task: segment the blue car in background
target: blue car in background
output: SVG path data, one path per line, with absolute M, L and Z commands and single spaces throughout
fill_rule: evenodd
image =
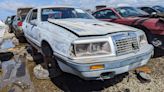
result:
M 155 6 L 151 6 L 153 7 L 146 6 L 140 7 L 138 8 L 144 11 L 151 15 L 155 16 L 156 17 L 163 17 L 164 19 L 164 7 L 162 6 L 157 5 Z

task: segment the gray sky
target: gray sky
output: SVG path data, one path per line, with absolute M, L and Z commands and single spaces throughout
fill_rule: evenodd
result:
M 0 5 L 0 19 L 5 19 L 7 16 L 15 14 L 17 8 L 22 7 L 29 6 L 33 6 L 50 5 L 69 5 L 76 6 L 87 9 L 89 8 L 94 9 L 95 6 L 98 5 L 104 5 L 104 4 L 110 7 L 112 7 L 120 5 L 128 5 L 135 6 L 152 5 L 164 5 L 164 0 L 1 0 Z

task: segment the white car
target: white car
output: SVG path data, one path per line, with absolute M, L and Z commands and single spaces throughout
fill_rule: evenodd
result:
M 1 20 L 0 22 L 0 45 L 2 43 L 4 34 L 5 32 L 5 26 L 6 26 Z
M 153 54 L 153 46 L 148 43 L 145 35 L 143 31 L 130 27 L 118 24 L 100 21 L 95 19 L 90 15 L 84 11 L 80 9 L 75 7 L 65 6 L 48 6 L 42 7 L 34 8 L 29 12 L 23 24 L 23 30 L 26 38 L 29 43 L 36 48 L 47 58 L 45 61 L 49 66 L 54 64 L 55 72 L 53 73 L 57 74 L 62 71 L 73 74 L 85 79 L 95 79 L 93 80 L 102 79 L 108 79 L 114 76 L 128 71 L 135 68 L 145 65 L 149 60 Z

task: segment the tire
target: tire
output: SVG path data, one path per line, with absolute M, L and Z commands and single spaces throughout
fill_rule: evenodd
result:
M 20 33 L 18 33 L 14 30 L 14 33 L 16 37 L 19 40 L 20 43 L 27 43 L 27 41 L 23 33 L 20 34 Z M 18 35 L 19 34 L 19 35 Z
M 149 30 L 145 30 L 144 28 L 143 32 L 144 31 L 147 37 L 148 43 L 153 45 L 154 49 L 154 57 L 153 55 L 154 59 L 156 57 L 160 57 L 164 55 L 164 53 L 163 55 L 164 51 L 160 48 L 155 46 L 154 45 L 152 42 L 154 39 L 154 37 L 152 33 L 151 34 Z
M 9 33 L 13 33 L 12 27 L 9 27 L 8 32 Z
M 20 43 L 27 43 L 27 41 L 25 37 L 23 36 L 18 36 L 17 39 L 18 39 Z
M 33 47 L 33 46 L 29 46 L 26 48 L 28 53 L 33 57 L 33 61 L 37 64 L 35 65 L 42 64 L 44 62 L 43 59 L 43 55 L 37 51 L 38 50 Z
M 49 77 L 52 78 L 60 76 L 62 74 L 62 70 L 60 68 L 54 55 L 53 56 L 53 51 L 49 44 L 45 42 L 43 42 L 42 47 L 42 52 L 44 60 L 44 64 L 48 67 L 45 67 L 48 69 L 49 73 Z

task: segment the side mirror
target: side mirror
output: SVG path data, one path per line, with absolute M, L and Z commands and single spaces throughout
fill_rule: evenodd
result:
M 156 12 L 152 12 L 151 15 L 157 15 L 157 13 Z
M 37 20 L 35 19 L 36 20 L 31 20 L 30 23 L 32 25 L 37 26 Z

